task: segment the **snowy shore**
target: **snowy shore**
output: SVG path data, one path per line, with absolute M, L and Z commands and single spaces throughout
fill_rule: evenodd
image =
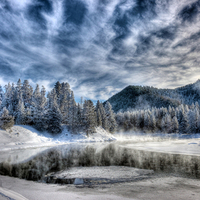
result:
M 198 179 L 191 179 L 182 177 L 172 174 L 170 175 L 162 173 L 157 173 L 153 174 L 151 170 L 138 169 L 131 167 L 114 166 L 106 167 L 95 167 L 71 168 L 66 171 L 62 171 L 48 175 L 54 179 L 72 179 L 72 184 L 59 185 L 61 184 L 49 184 L 30 181 L 20 179 L 6 176 L 0 176 L 0 200 L 4 200 L 8 199 L 15 200 L 38 200 L 55 199 L 59 200 L 64 199 L 81 199 L 85 200 L 102 199 L 157 199 L 163 200 L 174 199 L 199 199 L 198 196 L 200 187 L 200 183 Z M 109 134 L 102 129 L 98 128 L 96 133 L 88 137 L 83 133 L 75 135 L 70 134 L 65 128 L 61 134 L 53 137 L 47 133 L 41 133 L 29 126 L 15 126 L 9 131 L 0 130 L 0 161 L 6 157 L 8 161 L 14 161 L 16 149 L 22 158 L 17 157 L 17 162 L 21 162 L 27 157 L 35 156 L 42 150 L 48 149 L 55 146 L 68 144 L 72 145 L 81 144 L 85 145 L 93 143 L 96 146 L 105 142 L 117 141 L 118 145 L 116 149 L 120 151 L 120 149 L 139 150 L 150 152 L 163 152 L 171 154 L 182 154 L 200 156 L 199 138 L 186 138 L 176 139 L 172 138 L 150 137 L 149 135 L 123 136 L 119 134 L 113 135 Z
M 0 176 L 1 185 L 0 188 L 0 199 L 3 200 L 11 199 L 20 200 L 27 200 L 25 199 L 34 200 L 45 200 L 47 199 L 52 200 L 56 199 L 57 200 L 69 199 L 73 200 L 77 199 L 84 200 L 103 200 L 101 199 L 110 200 L 124 200 L 128 199 L 139 200 L 153 200 L 157 199 L 162 200 L 169 200 L 173 199 L 180 200 L 199 200 L 200 181 L 196 179 L 189 179 L 180 177 L 161 175 L 157 175 L 152 178 L 145 179 L 138 181 L 119 183 L 111 184 L 107 184 L 97 185 L 93 187 L 83 187 L 75 185 L 59 185 L 39 183 L 5 176 Z M 4 196 L 1 194 L 5 194 Z
M 45 132 L 42 133 L 33 128 L 34 127 L 23 125 L 16 125 L 13 127 L 8 131 L 0 130 L 0 151 L 4 151 L 17 149 L 21 149 L 41 147 L 47 147 L 60 145 L 70 143 L 87 143 L 102 142 L 106 142 L 115 141 L 116 139 L 113 135 L 107 132 L 103 129 L 98 127 L 97 129 L 96 127 L 96 133 L 95 133 L 88 137 L 84 132 L 77 134 L 72 134 L 68 132 L 66 128 L 63 128 L 63 130 L 61 134 L 53 136 Z

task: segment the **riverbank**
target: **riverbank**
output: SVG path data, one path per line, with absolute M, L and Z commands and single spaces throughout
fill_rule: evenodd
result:
M 71 184 L 69 185 L 47 184 L 24 180 L 16 178 L 4 176 L 0 176 L 1 187 L 0 191 L 5 190 L 13 191 L 9 193 L 12 194 L 12 192 L 19 194 L 19 197 L 15 196 L 14 200 L 22 200 L 26 199 L 33 200 L 45 200 L 47 199 L 52 200 L 56 199 L 57 200 L 67 199 L 94 200 L 92 199 L 99 200 L 103 199 L 116 200 L 124 200 L 128 199 L 139 200 L 152 200 L 156 199 L 163 200 L 169 200 L 173 199 L 180 200 L 199 200 L 200 182 L 198 179 L 191 179 L 180 177 L 171 176 L 163 174 L 157 174 L 152 177 L 144 179 L 128 182 L 109 184 L 105 184 L 93 185 L 93 187 L 84 186 Z M 0 199 L 3 200 L 7 197 L 2 196 L 0 192 Z

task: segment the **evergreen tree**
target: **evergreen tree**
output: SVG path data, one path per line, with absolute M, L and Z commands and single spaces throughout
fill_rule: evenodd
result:
M 170 114 L 166 114 L 165 119 L 166 117 L 166 122 L 165 120 L 166 124 L 165 125 L 166 129 L 166 133 L 171 133 L 172 131 L 172 120 Z
M 82 109 L 80 105 L 81 104 L 78 104 L 77 109 L 76 125 L 76 132 L 82 131 L 81 130 L 83 127 L 83 116 Z
M 71 92 L 71 98 L 69 110 L 69 117 L 68 121 L 69 127 L 72 132 L 76 132 L 74 131 L 78 128 L 76 126 L 77 118 L 77 108 L 76 103 L 75 101 L 73 92 Z
M 40 97 L 40 102 L 39 107 L 42 108 L 44 109 L 42 110 L 44 110 L 46 106 L 47 100 L 45 94 L 46 96 L 46 90 L 44 86 L 42 86 L 41 93 L 40 91 L 41 94 L 40 95 L 41 99 Z
M 55 106 L 58 107 L 57 100 L 57 96 L 55 88 L 54 89 L 53 88 L 49 94 L 48 92 L 48 107 L 51 108 Z
M 114 133 L 116 131 L 117 125 L 115 120 L 115 116 L 113 111 L 112 108 L 111 104 L 107 101 L 105 105 L 105 109 L 107 118 L 108 120 L 108 129 L 110 133 Z
M 22 94 L 21 93 L 20 98 L 17 105 L 15 113 L 15 120 L 16 124 L 22 124 L 20 125 L 26 124 L 25 119 L 25 112 L 24 103 L 22 98 Z
M 25 114 L 24 121 L 25 123 L 23 124 L 28 125 L 34 125 L 34 113 L 35 109 L 32 107 L 28 107 L 26 108 L 25 109 Z
M 48 111 L 46 116 L 47 122 L 48 128 L 47 126 L 47 131 L 50 133 L 54 134 L 58 134 L 62 132 L 61 123 L 61 114 L 57 105 L 58 104 L 55 104 L 51 106 Z
M 101 111 L 103 108 L 103 104 L 102 106 L 99 100 L 98 100 L 96 105 L 96 109 L 95 109 L 97 116 L 97 126 L 102 126 L 102 119 L 103 115 L 102 117 L 102 111 Z
M 97 111 L 97 126 L 103 127 L 102 126 L 102 119 L 101 114 L 99 108 Z
M 198 129 L 198 124 L 199 112 L 195 107 L 194 109 L 189 111 L 188 114 L 188 120 L 189 124 L 188 131 L 190 133 L 197 133 Z
M 21 91 L 22 87 L 21 79 L 19 79 L 17 83 L 17 84 L 16 88 L 18 93 Z
M 109 130 L 108 123 L 107 115 L 106 114 L 105 109 L 102 103 L 101 104 L 99 100 L 98 100 L 96 105 L 96 109 L 94 110 L 96 110 L 97 118 L 97 126 L 101 126 L 101 122 L 102 124 L 102 128 L 106 129 L 104 130 Z M 99 112 L 100 114 L 100 115 L 98 114 Z
M 12 106 L 11 102 L 12 98 L 12 88 L 10 83 L 7 84 L 9 85 L 5 85 L 5 93 L 2 104 L 1 105 L 2 110 L 4 107 L 8 109 L 11 104 Z
M 37 107 L 38 109 L 41 99 L 41 95 L 39 85 L 37 84 L 35 89 L 33 93 L 33 97 L 32 98 L 34 99 L 32 99 L 34 107 Z
M 95 132 L 95 128 L 97 125 L 97 120 L 96 115 L 95 108 L 92 101 L 90 100 L 85 100 L 84 104 L 83 105 L 83 125 L 85 132 L 86 130 L 87 135 L 88 135 Z
M 22 88 L 22 95 L 25 107 L 26 108 L 30 106 L 31 104 L 32 99 L 33 89 L 29 84 L 29 81 L 28 80 L 24 80 Z
M 176 116 L 174 116 L 172 120 L 172 133 L 177 133 L 179 129 L 179 126 L 178 121 Z
M 0 108 L 3 101 L 4 97 L 4 92 L 2 86 L 0 84 Z
M 150 117 L 150 123 L 149 127 L 152 132 L 154 132 L 156 129 L 156 120 L 154 114 L 152 113 Z
M 46 116 L 44 112 L 42 111 L 44 110 L 36 109 L 34 113 L 34 117 L 33 120 L 34 126 L 37 130 L 42 131 L 48 130 L 47 129 L 48 126 Z
M 57 81 L 54 87 L 57 95 L 57 104 L 60 109 L 61 100 L 62 96 L 62 84 L 58 81 Z
M 9 112 L 4 106 L 3 111 L 0 118 L 0 127 L 5 130 L 10 129 L 14 124 L 14 116 L 13 118 L 10 114 L 9 116 Z
M 181 123 L 179 125 L 179 132 L 181 133 L 185 133 L 183 134 L 188 133 L 188 126 L 189 128 L 188 118 L 186 114 L 185 113 L 181 113 L 182 117 L 181 115 Z
M 145 130 L 149 130 L 150 126 L 150 115 L 151 115 L 148 111 L 144 113 L 144 128 Z

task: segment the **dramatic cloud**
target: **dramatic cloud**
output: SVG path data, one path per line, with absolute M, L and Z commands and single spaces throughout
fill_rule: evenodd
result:
M 36 83 L 43 84 L 49 90 L 53 86 L 56 81 L 64 82 L 68 82 L 71 86 L 78 98 L 81 96 L 89 98 L 104 100 L 128 85 L 151 85 L 157 87 L 167 87 L 171 88 L 194 82 L 200 77 L 200 69 L 199 65 L 200 59 L 200 1 L 191 0 L 78 0 L 0 0 L 0 69 L 1 73 L 0 82 L 2 85 L 9 81 L 16 82 L 18 78 L 27 79 L 34 85 Z

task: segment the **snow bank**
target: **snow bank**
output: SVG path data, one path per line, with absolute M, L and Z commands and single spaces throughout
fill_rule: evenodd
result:
M 17 193 L 13 191 L 9 190 L 5 188 L 1 188 L 0 186 L 0 198 L 3 200 L 3 199 L 7 200 L 5 199 L 18 200 L 28 200 L 28 199 Z
M 68 143 L 83 143 L 112 141 L 117 139 L 113 136 L 113 135 L 107 132 L 103 129 L 99 127 L 97 128 L 96 129 L 96 133 L 92 134 L 91 135 L 87 137 L 86 133 L 82 132 L 78 134 L 70 134 L 64 126 L 62 133 L 58 135 L 54 136 L 50 135 L 49 133 L 45 132 L 42 133 L 33 128 L 33 127 L 25 125 L 16 125 L 13 127 L 8 131 L 0 130 L 0 151 L 19 149 L 27 148 L 31 148 L 47 146 L 51 146 L 60 145 Z

